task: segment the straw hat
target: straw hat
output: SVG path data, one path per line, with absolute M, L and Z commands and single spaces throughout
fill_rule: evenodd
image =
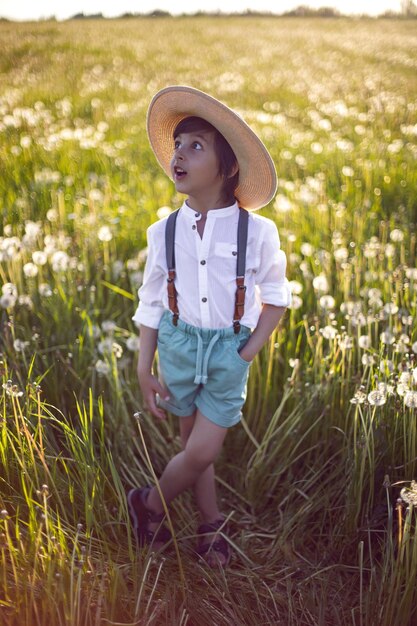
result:
M 268 204 L 275 195 L 277 184 L 275 166 L 265 146 L 257 136 L 240 116 L 218 100 L 199 90 L 186 86 L 170 86 L 159 91 L 153 98 L 150 104 L 147 117 L 147 130 L 151 146 L 160 164 L 169 177 L 171 177 L 170 164 L 173 151 L 173 132 L 180 121 L 189 116 L 198 116 L 212 124 L 226 139 L 235 153 L 239 166 L 239 185 L 234 193 L 240 205 L 249 210 L 256 210 Z

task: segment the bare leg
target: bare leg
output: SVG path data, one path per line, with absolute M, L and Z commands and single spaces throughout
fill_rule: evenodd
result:
M 203 523 L 211 523 L 219 519 L 220 513 L 218 506 L 216 493 L 214 464 L 212 462 L 203 473 L 201 473 L 194 484 L 194 492 L 196 503 L 202 519 Z M 180 418 L 180 432 L 183 449 L 185 449 L 187 441 L 194 426 L 196 414 L 192 414 L 194 415 Z
M 159 484 L 165 500 L 168 503 L 184 490 L 195 484 L 201 474 L 207 470 L 217 457 L 220 451 L 228 429 L 219 426 L 210 421 L 197 410 L 193 427 L 187 439 L 185 449 L 172 458 L 167 465 L 160 479 Z M 148 508 L 157 513 L 164 511 L 157 489 L 154 486 L 150 491 L 147 501 Z

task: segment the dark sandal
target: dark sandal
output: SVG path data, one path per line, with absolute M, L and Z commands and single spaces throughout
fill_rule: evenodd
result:
M 160 543 L 168 543 L 171 539 L 171 534 L 169 530 L 162 522 L 165 517 L 165 513 L 156 514 L 147 509 L 145 505 L 146 499 L 151 488 L 150 485 L 142 488 L 131 489 L 128 493 L 127 498 L 130 516 L 131 516 L 136 537 L 140 547 L 151 544 L 155 542 Z M 160 527 L 155 531 L 151 531 L 148 527 L 149 523 L 161 523 Z
M 211 553 L 222 555 L 224 557 L 224 561 L 219 561 L 219 563 L 222 567 L 226 567 L 229 563 L 232 555 L 229 543 L 225 538 L 220 535 L 215 541 L 210 541 L 202 542 L 196 549 L 197 554 L 207 562 L 207 556 Z M 215 534 L 225 523 L 224 519 L 220 519 L 210 524 L 203 524 L 198 527 L 197 531 L 197 535 Z

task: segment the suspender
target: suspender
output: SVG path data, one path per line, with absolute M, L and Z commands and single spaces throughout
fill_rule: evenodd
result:
M 176 221 L 179 210 L 178 208 L 176 211 L 170 214 L 167 220 L 165 234 L 166 259 L 168 271 L 167 285 L 168 295 L 168 301 L 169 307 L 173 314 L 173 323 L 176 327 L 178 321 L 179 313 L 177 301 L 177 294 L 175 286 L 175 278 L 176 274 L 175 267 L 175 235 Z
M 235 333 L 239 333 L 240 329 L 240 319 L 243 318 L 246 287 L 244 284 L 246 261 L 246 253 L 248 230 L 248 211 L 239 206 L 239 213 L 237 243 L 236 289 L 235 300 L 235 306 L 233 320 L 233 325 Z M 167 286 L 169 307 L 173 315 L 173 323 L 176 327 L 179 316 L 177 298 L 177 292 L 175 286 L 175 234 L 176 220 L 178 215 L 179 209 L 170 214 L 167 220 L 165 234 L 166 259 L 168 271 Z

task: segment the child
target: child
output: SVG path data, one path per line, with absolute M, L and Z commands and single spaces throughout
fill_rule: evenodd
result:
M 155 417 L 165 419 L 165 409 L 179 417 L 183 450 L 171 459 L 159 480 L 160 488 L 167 504 L 187 488 L 193 487 L 202 522 L 197 534 L 203 535 L 196 552 L 211 566 L 228 564 L 230 558 L 230 545 L 220 533 L 225 523 L 217 504 L 213 464 L 219 453 L 228 430 L 240 421 L 248 373 L 252 360 L 269 338 L 290 302 L 290 289 L 285 275 L 286 257 L 281 250 L 276 225 L 270 220 L 251 212 L 266 205 L 277 191 L 275 167 L 264 145 L 244 121 L 232 110 L 207 94 L 187 86 L 173 86 L 161 90 L 153 98 L 148 111 L 147 126 L 150 143 L 161 166 L 173 180 L 177 191 L 188 196 L 179 210 L 148 228 L 148 254 L 143 284 L 139 291 L 140 302 L 133 319 L 140 328 L 140 348 L 137 373 L 145 405 Z M 128 495 L 129 508 L 139 542 L 159 548 L 170 539 L 170 534 L 163 522 L 163 505 L 156 488 L 146 487 L 131 490 Z M 158 351 L 159 373 L 157 378 L 152 369 L 156 347 Z

